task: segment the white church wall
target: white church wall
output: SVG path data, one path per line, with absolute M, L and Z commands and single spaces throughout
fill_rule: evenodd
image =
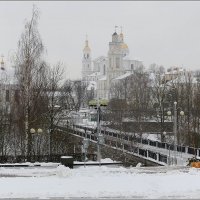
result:
M 103 98 L 108 98 L 112 80 L 118 78 L 116 77 L 122 76 L 128 71 L 135 70 L 142 67 L 143 66 L 142 62 L 138 60 L 132 60 L 128 58 L 129 51 L 128 47 L 124 42 L 122 31 L 119 35 L 115 32 L 112 36 L 112 42 L 109 42 L 109 44 L 108 57 L 102 56 L 99 57 L 92 61 L 91 56 L 89 57 L 83 57 L 83 74 L 87 75 L 87 81 L 96 81 L 97 83 L 97 89 L 98 97 Z M 90 49 L 88 45 L 88 41 L 86 39 L 85 49 L 84 47 L 84 52 L 91 53 L 88 55 L 92 55 Z M 91 71 L 89 73 L 89 71 L 85 65 L 89 65 L 87 64 L 91 64 L 90 67 Z

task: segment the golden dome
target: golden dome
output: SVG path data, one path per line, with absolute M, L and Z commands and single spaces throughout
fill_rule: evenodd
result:
M 123 49 L 128 49 L 128 48 L 127 44 L 123 43 L 121 45 L 122 50 Z

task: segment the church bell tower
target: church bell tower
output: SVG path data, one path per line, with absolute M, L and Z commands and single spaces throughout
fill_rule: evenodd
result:
M 86 35 L 85 46 L 83 50 L 82 66 L 82 80 L 84 80 L 86 76 L 92 73 L 91 58 L 91 50 L 89 46 L 87 37 Z

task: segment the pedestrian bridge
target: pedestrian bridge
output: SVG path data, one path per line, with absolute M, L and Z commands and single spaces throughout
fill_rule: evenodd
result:
M 101 134 L 104 139 L 104 144 L 101 145 L 112 147 L 111 148 L 120 150 L 130 155 L 136 156 L 143 159 L 156 163 L 160 165 L 186 165 L 189 158 L 196 156 L 198 159 L 200 156 L 200 148 L 195 148 L 186 146 L 182 146 L 161 142 L 151 140 L 140 137 L 136 137 L 136 136 L 130 133 L 121 133 L 118 131 L 114 131 L 103 129 L 105 130 L 101 130 Z M 61 126 L 56 126 L 58 130 L 60 130 L 81 138 L 88 138 L 90 142 L 97 143 L 98 137 L 96 133 L 96 129 L 84 126 L 84 125 L 63 126 L 59 125 Z

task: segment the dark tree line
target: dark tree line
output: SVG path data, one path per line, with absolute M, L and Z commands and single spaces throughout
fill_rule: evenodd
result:
M 160 127 L 159 131 L 161 135 L 161 140 L 165 139 L 163 132 L 167 132 L 166 122 L 173 122 L 174 110 L 174 102 L 177 102 L 177 117 L 178 143 L 183 145 L 187 145 L 196 147 L 200 147 L 200 123 L 199 125 L 200 113 L 199 109 L 200 103 L 200 76 L 198 72 L 184 70 L 180 72 L 173 73 L 168 77 L 163 66 L 157 67 L 155 65 L 146 70 L 136 70 L 129 76 L 123 80 L 116 82 L 116 81 L 112 83 L 111 92 L 113 98 L 110 102 L 110 107 L 117 109 L 126 114 L 121 117 L 121 120 L 131 120 L 138 123 L 145 122 L 151 122 L 149 121 L 160 123 Z M 113 121 L 115 114 L 113 109 L 113 114 L 110 120 Z M 184 116 L 180 116 L 180 111 L 184 111 Z M 171 116 L 168 116 L 168 111 L 171 111 Z M 145 132 L 143 129 L 141 132 Z

